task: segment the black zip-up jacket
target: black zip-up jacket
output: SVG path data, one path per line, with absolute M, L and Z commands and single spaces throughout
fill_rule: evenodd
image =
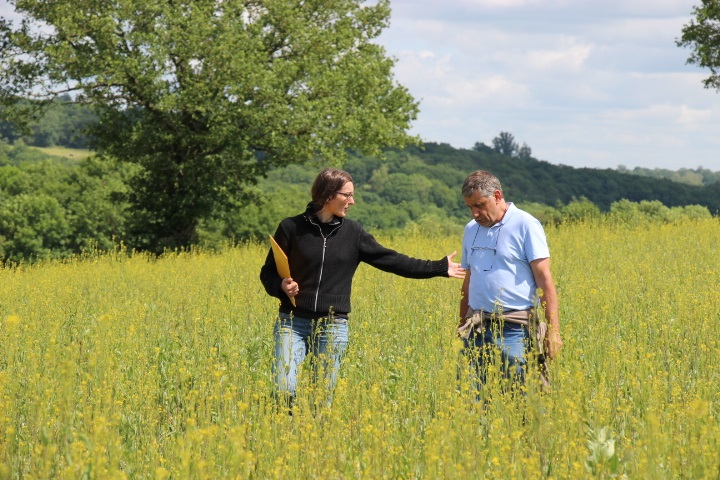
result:
M 354 220 L 335 217 L 328 225 L 320 223 L 310 204 L 305 213 L 284 219 L 279 225 L 273 237 L 287 255 L 292 278 L 299 286 L 299 293 L 295 298 L 295 308 L 281 288 L 282 278 L 278 275 L 272 249 L 268 254 L 260 273 L 260 279 L 267 293 L 280 299 L 280 312 L 289 313 L 302 318 L 319 318 L 328 316 L 330 311 L 339 316 L 345 316 L 351 309 L 352 279 L 360 262 L 365 262 L 381 270 L 405 277 L 420 279 L 442 276 L 447 277 L 448 265 L 447 257 L 436 261 L 416 259 L 382 246 Z

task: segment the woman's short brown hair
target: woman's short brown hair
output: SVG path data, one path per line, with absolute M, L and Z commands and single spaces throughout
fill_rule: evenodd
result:
M 311 188 L 311 192 L 312 202 L 318 211 L 324 207 L 327 202 L 334 198 L 338 191 L 340 191 L 345 184 L 353 181 L 350 174 L 341 170 L 333 168 L 325 168 L 316 177 Z

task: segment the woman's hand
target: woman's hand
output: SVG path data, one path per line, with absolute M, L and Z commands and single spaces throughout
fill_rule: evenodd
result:
M 291 278 L 283 278 L 281 285 L 281 289 L 285 292 L 287 296 L 291 298 L 296 296 L 299 292 L 299 287 L 297 283 Z
M 459 263 L 452 262 L 452 258 L 457 254 L 456 250 L 447 256 L 448 262 L 448 277 L 455 278 L 464 279 L 466 274 L 466 270 L 461 267 Z

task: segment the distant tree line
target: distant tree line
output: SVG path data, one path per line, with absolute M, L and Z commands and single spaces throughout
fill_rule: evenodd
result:
M 89 147 L 90 139 L 88 132 L 89 128 L 97 123 L 97 117 L 92 110 L 82 105 L 71 102 L 71 98 L 67 95 L 63 95 L 54 100 L 50 107 L 42 110 L 42 114 L 31 120 L 22 128 L 12 122 L 7 120 L 3 114 L 3 107 L 0 105 L 0 137 L 13 145 L 19 141 L 29 145 L 39 147 L 63 146 L 69 148 L 85 149 Z
M 669 207 L 697 204 L 703 206 L 713 213 L 720 211 L 720 181 L 704 186 L 685 185 L 663 178 L 658 179 L 631 175 L 610 169 L 575 168 L 563 165 L 555 165 L 532 158 L 510 157 L 486 151 L 456 149 L 446 144 L 429 143 L 421 147 L 410 147 L 402 151 L 403 155 L 420 157 L 424 163 L 438 168 L 464 172 L 482 169 L 490 171 L 497 175 L 503 183 L 506 197 L 513 201 L 535 202 L 547 205 L 566 204 L 583 197 L 587 198 L 604 212 L 609 211 L 611 204 L 624 198 L 630 201 L 657 200 Z
M 88 148 L 90 143 L 89 130 L 97 121 L 97 117 L 90 108 L 71 102 L 69 95 L 64 95 L 53 102 L 53 106 L 41 116 L 30 122 L 26 129 L 19 128 L 13 123 L 3 119 L 1 106 L 0 110 L 0 138 L 11 144 L 21 142 L 30 146 L 42 147 L 61 146 L 69 148 Z M 676 170 L 637 167 L 630 169 L 623 165 L 619 165 L 616 172 L 658 179 L 663 179 L 694 186 L 706 186 L 720 181 L 720 171 L 714 171 L 700 167 L 696 169 L 683 168 Z M 522 159 L 532 159 L 532 148 L 526 143 L 518 144 L 513 133 L 502 131 L 492 139 L 492 147 L 480 142 L 475 143 L 472 150 L 481 154 L 497 154 L 507 157 L 516 157 Z
M 558 225 L 583 219 L 604 219 L 628 223 L 647 221 L 671 222 L 683 218 L 707 217 L 718 213 L 719 183 L 701 187 L 621 173 L 610 170 L 575 169 L 536 160 L 428 143 L 423 146 L 386 151 L 382 158 L 351 153 L 343 167 L 354 176 L 357 202 L 350 215 L 372 231 L 399 232 L 420 228 L 425 234 L 458 234 L 470 217 L 458 190 L 469 171 L 483 169 L 495 172 L 503 182 L 506 198 L 530 212 L 546 224 Z M 6 261 L 26 261 L 45 258 L 57 258 L 94 250 L 110 250 L 121 244 L 128 248 L 137 248 L 128 232 L 132 214 L 128 200 L 130 193 L 128 182 L 137 166 L 92 157 L 82 160 L 70 160 L 50 157 L 21 143 L 15 146 L 0 140 L 0 258 Z M 255 201 L 203 220 L 198 226 L 198 244 L 217 248 L 235 242 L 266 239 L 281 218 L 304 211 L 317 167 L 292 165 L 271 170 L 249 193 Z
M 720 181 L 720 171 L 714 172 L 701 166 L 696 169 L 682 168 L 676 171 L 665 169 L 656 168 L 652 169 L 637 167 L 630 169 L 620 164 L 617 170 L 622 173 L 625 173 L 659 179 L 667 179 L 679 183 L 698 186 L 708 185 Z

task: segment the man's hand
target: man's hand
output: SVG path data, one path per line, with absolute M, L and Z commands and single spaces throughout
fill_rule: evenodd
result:
M 562 339 L 558 330 L 550 327 L 548 333 L 545 339 L 545 349 L 547 353 L 548 358 L 552 360 L 557 358 L 559 355 L 563 345 Z

